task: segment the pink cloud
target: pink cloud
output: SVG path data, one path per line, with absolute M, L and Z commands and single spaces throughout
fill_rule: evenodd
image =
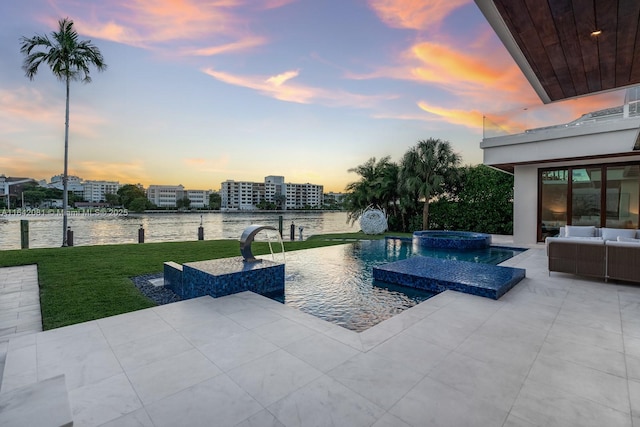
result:
M 428 1 L 420 0 L 369 0 L 369 4 L 383 22 L 391 27 L 398 28 L 406 28 L 426 31 L 430 29 L 429 26 L 438 25 L 454 10 L 464 5 L 471 3 L 471 0 L 432 0 Z
M 255 90 L 264 95 L 283 101 L 306 104 L 313 103 L 336 106 L 349 106 L 361 108 L 369 108 L 384 100 L 394 98 L 390 95 L 377 95 L 373 96 L 361 95 L 339 90 L 330 90 L 314 87 L 292 82 L 292 80 L 300 74 L 300 70 L 292 70 L 273 76 L 240 76 L 227 73 L 208 68 L 201 71 L 222 82 Z

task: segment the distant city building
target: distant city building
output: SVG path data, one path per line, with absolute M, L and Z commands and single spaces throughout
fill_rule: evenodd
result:
M 72 192 L 76 196 L 80 198 L 84 198 L 84 188 L 82 184 L 82 178 L 75 176 L 68 175 L 67 180 L 67 185 L 68 191 Z M 59 174 L 51 177 L 51 182 L 45 186 L 51 188 L 55 188 L 61 190 L 64 188 L 63 183 L 63 175 Z
M 82 182 L 83 192 L 83 199 L 87 202 L 97 203 L 106 201 L 106 194 L 116 194 L 120 187 L 119 181 L 104 181 L 88 180 Z
M 344 201 L 345 195 L 347 194 L 343 193 L 327 192 L 329 193 L 324 193 L 324 203 L 328 205 L 341 205 Z
M 195 208 L 203 208 L 208 206 L 209 202 L 209 196 L 212 192 L 212 190 L 197 190 L 185 189 L 183 185 L 150 185 L 147 190 L 147 199 L 159 207 L 175 208 L 178 200 L 183 198 L 186 196 L 190 201 L 190 207 Z
M 23 185 L 26 183 L 37 183 L 36 179 L 21 177 L 7 177 L 4 175 L 0 175 L 0 198 L 3 198 L 3 202 L 7 205 L 7 203 L 11 203 L 12 206 L 14 202 L 10 202 L 10 197 L 15 199 L 19 197 L 23 190 Z
M 266 176 L 264 182 L 255 182 L 228 180 L 221 183 L 221 210 L 255 210 L 261 202 L 273 203 L 280 209 L 292 209 L 317 208 L 323 205 L 323 186 L 308 183 L 304 184 L 286 183 L 283 176 Z

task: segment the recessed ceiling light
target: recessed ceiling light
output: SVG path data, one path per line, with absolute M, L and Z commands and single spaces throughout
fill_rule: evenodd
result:
M 602 30 L 596 30 L 592 31 L 590 35 L 593 37 L 597 37 L 601 35 L 602 34 Z

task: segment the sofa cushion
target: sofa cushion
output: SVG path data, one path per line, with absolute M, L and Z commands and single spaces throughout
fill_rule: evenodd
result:
M 635 238 L 631 238 L 620 236 L 618 236 L 617 239 L 618 242 L 624 242 L 631 243 L 640 244 L 640 239 Z
M 607 241 L 612 240 L 616 241 L 619 237 L 628 238 L 636 238 L 636 229 L 630 229 L 608 228 L 602 228 L 601 231 L 603 239 Z
M 573 226 L 569 225 L 565 227 L 566 237 L 595 237 L 596 233 L 596 229 L 595 226 Z

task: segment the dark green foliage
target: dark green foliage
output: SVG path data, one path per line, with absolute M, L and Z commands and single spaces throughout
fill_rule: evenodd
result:
M 209 208 L 213 210 L 219 210 L 221 207 L 221 197 L 219 193 L 217 192 L 211 192 L 209 196 Z
M 138 197 L 131 201 L 128 208 L 130 211 L 140 213 L 146 211 L 144 210 L 150 208 L 151 202 L 145 197 Z
M 457 167 L 458 157 L 452 153 L 449 142 L 431 139 L 419 143 L 406 153 L 399 166 L 386 157 L 377 162 L 373 157 L 365 163 L 350 170 L 360 175 L 360 180 L 348 185 L 345 205 L 351 222 L 355 221 L 369 205 L 383 207 L 387 211 L 389 231 L 410 232 L 426 229 L 464 230 L 498 234 L 513 234 L 513 176 L 482 165 Z M 429 227 L 424 227 L 427 218 Z
M 431 223 L 432 228 L 454 230 L 473 231 L 497 234 L 513 234 L 513 176 L 488 167 L 483 165 L 460 167 L 459 179 L 452 187 L 451 192 L 432 204 Z
M 23 199 L 26 205 L 33 207 L 39 207 L 43 202 L 58 199 L 62 199 L 62 190 L 43 187 L 31 182 L 23 184 L 21 201 Z
M 189 196 L 185 196 L 176 200 L 176 208 L 181 209 L 189 209 L 191 204 L 191 200 L 187 197 Z
M 126 184 L 118 189 L 117 194 L 120 198 L 120 202 L 125 209 L 131 209 L 131 203 L 136 199 L 142 198 L 146 199 L 145 193 L 143 189 L 136 185 L 130 184 Z

